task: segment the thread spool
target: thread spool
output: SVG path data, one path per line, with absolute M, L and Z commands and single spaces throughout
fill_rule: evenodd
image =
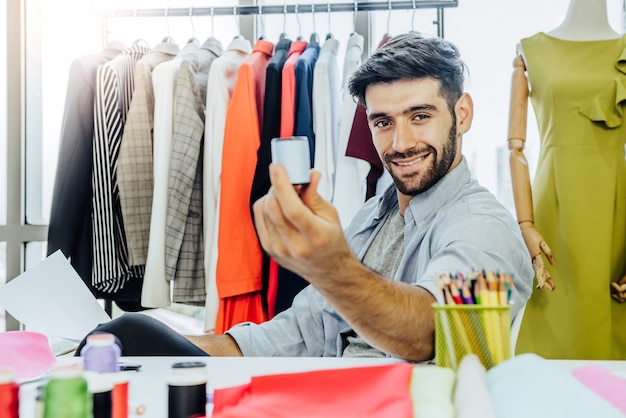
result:
M 92 392 L 93 418 L 112 418 L 113 416 L 112 388 L 99 391 Z
M 206 416 L 206 364 L 202 362 L 180 362 L 172 365 L 171 373 L 168 379 L 168 418 L 184 418 Z
M 91 396 L 92 402 L 92 414 L 93 418 L 113 418 L 113 391 L 115 383 L 115 373 L 100 373 L 85 371 L 84 376 L 88 383 L 88 390 Z
M 120 346 L 116 343 L 116 339 L 114 335 L 109 333 L 94 333 L 87 336 L 86 344 L 81 351 L 81 355 L 83 358 L 83 365 L 85 371 L 101 373 L 112 373 L 120 371 L 118 361 L 121 354 Z
M 129 380 L 124 375 L 124 373 L 118 373 L 116 379 L 115 384 L 113 388 L 112 394 L 113 398 L 112 400 L 113 404 L 113 418 L 127 418 L 129 414 L 129 400 L 128 396 Z M 141 413 L 137 413 L 137 411 L 135 411 L 137 415 L 142 415 L 144 410 L 141 410 Z
M 308 184 L 310 180 L 311 158 L 309 141 L 306 136 L 292 136 L 294 137 L 274 138 L 271 141 L 271 147 L 272 161 L 282 164 L 285 168 L 291 183 L 295 185 Z
M 19 385 L 14 380 L 14 375 L 12 371 L 6 370 L 0 370 L 0 417 L 14 418 L 18 418 L 19 406 Z
M 45 384 L 37 385 L 35 399 L 34 418 L 44 418 L 44 411 L 45 407 L 44 403 L 45 391 Z
M 87 381 L 83 375 L 82 369 L 75 366 L 62 366 L 56 368 L 51 371 L 50 378 L 45 386 L 44 395 L 44 418 L 90 418 L 92 413 L 91 410 L 91 397 L 89 394 Z

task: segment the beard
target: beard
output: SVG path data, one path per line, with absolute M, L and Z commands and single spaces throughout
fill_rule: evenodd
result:
M 410 196 L 414 196 L 427 190 L 439 181 L 449 170 L 456 156 L 457 138 L 456 122 L 453 117 L 452 125 L 449 131 L 448 140 L 442 148 L 442 153 L 440 159 L 437 151 L 434 147 L 430 146 L 420 149 L 412 149 L 404 153 L 397 153 L 385 155 L 384 158 L 385 167 L 390 174 L 398 191 L 404 195 Z M 399 176 L 392 171 L 393 165 L 392 160 L 399 158 L 409 158 L 415 155 L 423 154 L 428 152 L 432 155 L 431 164 L 422 171 L 406 176 Z

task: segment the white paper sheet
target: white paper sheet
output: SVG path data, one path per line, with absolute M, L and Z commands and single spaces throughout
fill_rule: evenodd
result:
M 25 325 L 28 330 L 76 341 L 82 340 L 86 334 L 95 328 L 98 324 L 108 322 L 110 318 L 95 298 L 61 251 L 59 250 L 4 285 L 0 287 L 0 306 Z

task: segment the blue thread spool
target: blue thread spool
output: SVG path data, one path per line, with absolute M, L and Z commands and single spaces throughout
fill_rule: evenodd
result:
M 44 404 L 44 418 L 90 418 L 92 414 L 91 409 L 91 396 L 89 395 L 87 382 L 82 373 L 82 369 L 74 366 L 64 366 L 52 370 L 50 378 L 45 387 Z
M 172 369 L 168 381 L 168 418 L 186 418 L 206 415 L 206 404 L 207 400 L 206 389 L 206 364 L 202 362 L 180 362 L 172 365 Z

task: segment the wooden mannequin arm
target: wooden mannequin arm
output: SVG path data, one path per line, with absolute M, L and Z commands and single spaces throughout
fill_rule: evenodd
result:
M 614 300 L 620 303 L 626 302 L 626 274 L 617 282 L 613 282 L 610 284 L 611 288 L 611 294 Z
M 538 280 L 538 288 L 544 288 L 550 291 L 554 289 L 554 284 L 549 273 L 545 267 L 542 256 L 544 255 L 553 266 L 556 262 L 549 247 L 538 230 L 534 226 L 533 202 L 528 163 L 523 152 L 526 136 L 527 113 L 529 92 L 527 79 L 525 75 L 525 66 L 521 56 L 517 56 L 513 63 L 514 69 L 512 78 L 509 120 L 508 145 L 510 152 L 510 166 L 513 192 L 517 217 L 525 243 L 529 251 Z

